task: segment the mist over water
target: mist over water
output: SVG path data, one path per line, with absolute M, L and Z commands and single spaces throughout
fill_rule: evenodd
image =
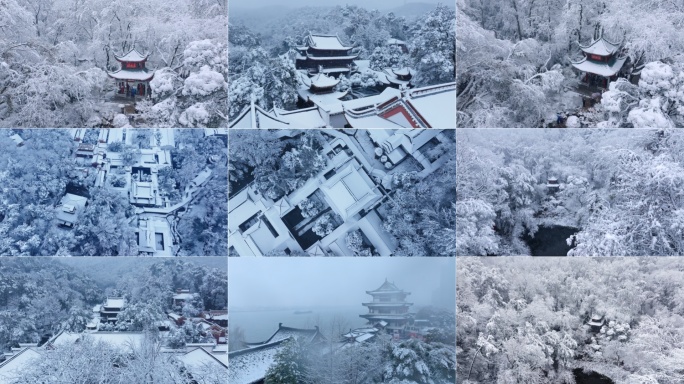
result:
M 244 331 L 247 342 L 259 342 L 267 340 L 278 328 L 280 322 L 285 326 L 290 327 L 312 329 L 318 325 L 322 333 L 330 333 L 332 320 L 347 326 L 342 329 L 357 328 L 365 326 L 366 320 L 359 317 L 360 314 L 367 313 L 367 309 L 360 304 L 356 306 L 322 307 L 308 307 L 281 309 L 244 310 L 230 309 L 230 327 L 239 327 Z M 311 311 L 311 313 L 301 314 L 295 314 L 295 311 Z

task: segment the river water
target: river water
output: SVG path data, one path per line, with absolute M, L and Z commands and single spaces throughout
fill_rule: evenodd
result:
M 239 327 L 244 331 L 247 342 L 253 342 L 266 341 L 278 328 L 278 324 L 282 322 L 284 326 L 299 328 L 314 328 L 317 324 L 324 332 L 331 328 L 331 322 L 336 319 L 341 320 L 344 329 L 364 327 L 366 320 L 358 316 L 368 312 L 366 307 L 359 306 L 349 306 L 318 308 L 300 308 L 253 310 L 230 309 L 229 314 L 230 327 Z M 311 313 L 295 314 L 295 311 L 311 311 Z
M 592 371 L 590 372 L 586 372 L 578 368 L 573 371 L 574 376 L 577 384 L 615 384 L 611 379 L 607 377 Z
M 566 256 L 572 247 L 565 240 L 580 231 L 576 228 L 560 226 L 552 226 L 548 227 L 544 226 L 540 226 L 534 237 L 525 236 L 523 239 L 529 247 L 533 256 Z

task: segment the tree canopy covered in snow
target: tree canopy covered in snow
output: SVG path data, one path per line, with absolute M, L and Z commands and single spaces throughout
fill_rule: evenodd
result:
M 438 308 L 427 307 L 420 309 L 429 313 L 432 319 L 446 319 L 444 323 L 434 323 L 434 335 L 439 333 L 450 335 L 442 338 L 429 336 L 424 340 L 413 339 L 395 340 L 383 331 L 370 341 L 341 345 L 338 341 L 340 334 L 348 331 L 340 327 L 341 323 L 322 328 L 327 340 L 312 345 L 301 338 L 288 340 L 283 348 L 277 354 L 265 377 L 265 383 L 282 384 L 309 384 L 318 383 L 345 384 L 406 383 L 446 384 L 454 382 L 456 370 L 454 343 L 455 323 L 454 313 Z
M 0 349 L 5 351 L 19 343 L 39 343 L 45 334 L 55 333 L 62 329 L 78 332 L 82 331 L 92 315 L 90 308 L 102 300 L 104 292 L 91 278 L 59 263 L 55 260 L 40 258 L 4 258 L 0 264 Z
M 675 384 L 684 380 L 680 362 L 684 351 L 684 304 L 684 263 L 678 258 L 656 258 L 647 260 L 635 258 L 606 259 L 578 258 L 561 259 L 539 258 L 460 258 L 457 267 L 457 321 L 458 383 L 496 382 L 501 383 L 576 383 L 573 370 L 578 369 L 603 375 L 617 383 L 652 383 Z
M 0 127 L 83 127 L 110 126 L 119 102 L 112 101 L 116 82 L 105 73 L 119 69 L 120 63 L 115 60 L 115 55 L 123 55 L 134 48 L 144 54 L 150 53 L 146 68 L 157 71 L 151 85 L 153 97 L 139 102 L 137 107 L 146 126 L 162 127 L 191 126 L 219 126 L 224 124 L 227 86 L 226 0 L 182 0 L 171 3 L 161 0 L 134 2 L 118 0 L 32 0 L 26 1 L 8 0 L 3 2 L 0 14 L 2 33 L 0 37 Z
M 126 185 L 124 175 L 111 174 L 107 185 L 97 185 L 98 170 L 90 165 L 84 166 L 75 155 L 78 145 L 67 129 L 33 129 L 20 132 L 25 139 L 21 147 L 12 140 L 13 130 L 0 131 L 0 191 L 0 256 L 57 255 L 113 256 L 124 255 L 138 255 L 138 249 L 134 206 L 130 202 L 126 190 L 111 188 Z M 208 179 L 194 205 L 180 218 L 176 230 L 183 240 L 178 255 L 225 255 L 227 248 L 226 230 L 227 226 L 227 157 L 226 142 L 215 136 L 204 136 L 203 130 L 177 130 L 177 146 L 171 147 L 172 165 L 159 171 L 159 187 L 174 205 L 182 200 L 181 193 L 192 185 L 195 178 L 207 167 L 211 168 L 213 176 Z M 133 146 L 115 142 L 109 148 L 120 155 L 125 166 L 133 165 L 133 160 L 140 158 L 140 148 L 148 147 L 155 134 L 152 129 L 128 129 L 129 135 L 133 135 Z M 71 229 L 58 228 L 56 209 L 67 192 L 75 190 L 88 199 L 87 204 L 78 211 L 78 219 Z M 83 143 L 96 144 L 100 128 L 88 129 Z
M 681 29 L 684 24 L 684 6 L 679 1 L 599 0 L 547 0 L 543 1 L 509 0 L 505 1 L 457 0 L 457 33 L 458 123 L 460 127 L 531 127 L 546 126 L 558 112 L 578 117 L 583 127 L 684 127 L 682 101 L 684 70 L 684 44 L 681 38 Z M 571 61 L 578 61 L 583 57 L 578 44 L 586 46 L 597 36 L 601 32 L 605 38 L 622 46 L 623 50 L 617 53 L 627 58 L 621 72 L 623 79 L 610 84 L 600 103 L 588 109 L 582 107 L 579 90 L 580 72 L 571 66 Z M 584 98 L 592 95 L 585 91 Z
M 536 234 L 541 227 L 561 226 L 575 228 L 579 231 L 569 238 L 556 239 L 572 245 L 569 255 L 679 255 L 683 253 L 681 205 L 684 167 L 681 154 L 684 136 L 677 130 L 590 130 L 530 130 L 462 130 L 457 132 L 457 162 L 458 166 L 456 216 L 457 241 L 456 253 L 460 255 L 504 255 L 529 254 L 530 250 L 523 238 Z M 549 178 L 558 178 L 558 191 L 551 191 L 547 185 Z
M 455 81 L 454 51 L 456 23 L 454 8 L 440 5 L 422 15 L 411 18 L 350 5 L 331 7 L 313 7 L 297 8 L 275 18 L 266 20 L 258 18 L 233 17 L 229 26 L 230 70 L 229 112 L 232 117 L 253 101 L 267 110 L 273 108 L 294 109 L 297 102 L 297 89 L 300 85 L 294 64 L 294 50 L 303 44 L 309 32 L 337 35 L 346 45 L 353 46 L 360 60 L 370 60 L 371 69 L 378 70 L 394 66 L 408 66 L 416 71 L 413 82 L 417 87 Z M 377 82 L 370 79 L 372 71 L 361 69 L 340 83 L 341 89 L 347 89 L 349 80 L 353 86 L 375 86 Z M 409 53 L 404 53 L 399 47 L 386 45 L 390 38 L 398 39 L 406 43 Z

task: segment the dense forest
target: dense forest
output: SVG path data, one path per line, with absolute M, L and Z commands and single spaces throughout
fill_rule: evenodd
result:
M 82 166 L 74 154 L 77 146 L 68 130 L 52 129 L 22 130 L 25 141 L 21 147 L 9 138 L 13 131 L 3 130 L 0 134 L 0 180 L 2 187 L 0 203 L 0 255 L 70 255 L 79 256 L 138 255 L 137 249 L 133 207 L 125 194 L 106 186 L 96 186 L 97 169 Z M 176 145 L 171 151 L 173 166 L 160 170 L 160 188 L 166 191 L 172 202 L 180 198 L 179 192 L 191 184 L 200 170 L 207 166 L 207 158 L 213 158 L 214 177 L 208 180 L 195 208 L 179 219 L 177 230 L 182 234 L 179 255 L 225 255 L 227 248 L 226 230 L 227 226 L 226 195 L 227 174 L 226 169 L 227 159 L 226 142 L 214 136 L 205 137 L 202 130 L 176 130 Z M 90 197 L 74 228 L 67 230 L 59 229 L 55 223 L 55 207 L 67 190 L 77 189 Z M 139 147 L 117 142 L 110 146 L 126 156 L 133 158 L 141 152 Z M 97 144 L 99 129 L 92 129 L 83 139 L 82 144 Z M 148 142 L 153 130 L 135 129 L 129 133 L 141 137 Z
M 160 0 L 137 1 L 107 0 L 7 0 L 2 2 L 0 11 L 0 127 L 110 127 L 122 101 L 115 98 L 115 82 L 106 72 L 119 70 L 120 65 L 114 55 L 122 56 L 134 48 L 142 54 L 150 53 L 145 66 L 155 74 L 149 85 L 153 93 L 135 103 L 139 124 L 149 127 L 188 127 L 219 126 L 225 123 L 227 80 L 227 2 L 223 0 L 183 0 L 171 2 Z
M 455 13 L 453 7 L 439 5 L 411 18 L 355 6 L 318 7 L 307 7 L 290 10 L 276 16 L 271 15 L 272 20 L 264 22 L 263 11 L 259 11 L 259 18 L 250 15 L 232 16 L 229 26 L 229 84 L 229 112 L 231 116 L 236 115 L 254 99 L 261 106 L 269 110 L 274 107 L 290 110 L 296 108 L 297 98 L 298 78 L 291 53 L 295 47 L 300 46 L 308 33 L 337 34 L 344 43 L 354 46 L 360 60 L 370 60 L 370 70 L 381 70 L 387 67 L 408 66 L 417 71 L 412 82 L 417 86 L 423 86 L 454 81 L 455 33 Z M 372 71 L 361 70 L 347 78 L 343 77 L 336 89 L 343 91 L 353 88 L 372 87 L 381 82 Z M 391 37 L 407 42 L 409 53 L 404 53 L 399 47 L 385 45 Z
M 530 237 L 554 227 L 571 228 L 573 233 L 547 240 L 567 244 L 569 255 L 680 255 L 684 252 L 682 204 L 684 179 L 683 134 L 677 130 L 576 130 L 546 129 L 508 130 L 457 130 L 457 161 L 458 167 L 456 213 L 457 217 L 457 255 L 530 255 Z
M 684 24 L 684 5 L 681 1 L 637 0 L 515 0 L 499 1 L 477 0 L 457 0 L 457 76 L 459 84 L 457 101 L 459 127 L 544 127 L 558 113 L 574 117 L 566 122 L 568 127 L 684 127 L 684 42 L 681 38 L 681 29 Z M 582 98 L 578 92 L 580 73 L 572 68 L 571 61 L 577 62 L 583 57 L 579 45 L 588 46 L 592 39 L 602 37 L 624 48 L 618 53 L 627 59 L 617 79 L 609 84 L 599 103 L 590 108 L 582 108 Z
M 191 303 L 193 307 L 184 308 L 188 312 L 197 312 L 210 309 L 225 309 L 227 305 L 227 277 L 225 271 L 198 265 L 178 259 L 166 259 L 139 269 L 132 268 L 121 275 L 114 285 L 102 284 L 92 276 L 51 258 L 4 258 L 0 264 L 0 346 L 4 351 L 21 343 L 38 343 L 62 330 L 81 333 L 93 316 L 92 307 L 103 302 L 107 296 L 125 297 L 129 305 L 120 315 L 127 323 L 120 330 L 136 331 L 153 330 L 156 321 L 166 320 L 166 311 L 182 309 L 172 307 L 172 296 L 177 288 L 188 289 L 199 294 L 201 300 Z M 91 274 L 102 273 L 94 270 Z M 110 258 L 112 263 L 118 262 Z
M 567 383 L 594 382 L 636 384 L 676 384 L 684 381 L 681 362 L 684 356 L 684 262 L 679 258 L 629 258 L 607 259 L 585 258 L 502 258 L 459 258 L 457 268 L 457 382 L 463 384 L 486 383 Z M 601 378 L 605 381 L 589 381 L 586 377 Z

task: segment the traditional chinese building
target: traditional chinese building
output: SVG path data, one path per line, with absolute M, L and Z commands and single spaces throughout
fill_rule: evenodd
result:
M 173 306 L 181 306 L 187 302 L 192 300 L 194 296 L 195 295 L 189 291 L 191 290 L 186 289 L 182 289 L 178 288 L 173 296 Z
M 311 73 L 322 73 L 336 75 L 344 73 L 348 73 L 356 70 L 356 66 L 353 62 L 359 55 L 352 53 L 352 46 L 348 46 L 342 43 L 337 35 L 310 34 L 305 38 L 305 45 L 297 48 L 298 52 L 295 63 L 297 69 L 304 69 Z
M 369 312 L 359 316 L 368 320 L 369 325 L 385 329 L 395 337 L 400 337 L 405 336 L 405 329 L 411 317 L 408 311 L 412 303 L 406 302 L 406 298 L 410 293 L 399 289 L 392 283 L 386 281 L 376 290 L 365 292 L 373 297 L 372 302 L 362 303 L 362 305 L 368 307 Z
M 607 89 L 609 82 L 616 80 L 627 58 L 621 55 L 621 44 L 608 41 L 600 33 L 599 37 L 594 39 L 590 44 L 585 46 L 580 44 L 580 48 L 583 52 L 584 58 L 577 62 L 572 62 L 573 67 L 582 72 L 581 80 L 589 85 Z
M 130 96 L 134 95 L 143 96 L 150 95 L 149 84 L 155 73 L 146 68 L 146 64 L 149 54 L 144 55 L 135 49 L 132 49 L 123 56 L 115 55 L 115 59 L 120 63 L 120 69 L 114 72 L 108 72 L 109 76 L 115 79 L 117 88 L 117 93 L 123 95 Z
M 547 180 L 547 193 L 552 194 L 559 191 L 560 189 L 560 185 L 557 177 L 549 177 Z
M 411 81 L 414 72 L 408 67 L 404 67 L 402 68 L 386 68 L 383 70 L 384 74 L 389 86 L 397 89 L 410 88 L 411 86 Z
M 108 297 L 105 303 L 100 308 L 100 323 L 106 323 L 108 322 L 112 323 L 116 323 L 118 316 L 125 307 L 126 305 L 126 300 L 121 297 Z

